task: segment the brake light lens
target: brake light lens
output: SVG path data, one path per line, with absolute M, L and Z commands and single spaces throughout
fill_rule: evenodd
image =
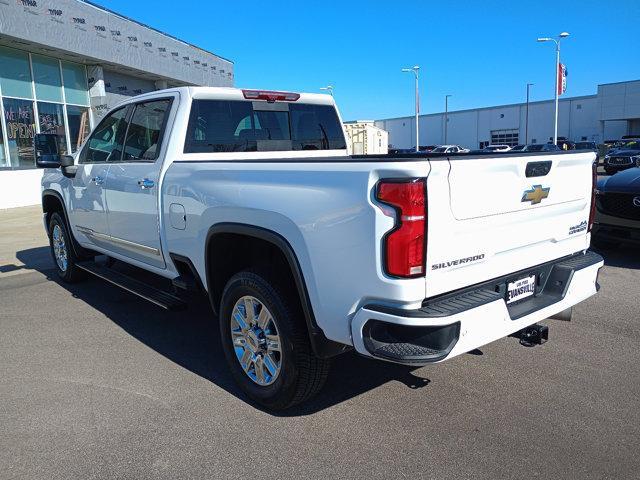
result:
M 597 162 L 594 162 L 592 172 L 592 194 L 590 211 L 588 228 L 588 232 L 591 232 L 595 219 L 596 207 L 597 185 Z
M 379 201 L 393 207 L 396 211 L 396 223 L 393 229 L 385 235 L 383 248 L 384 254 L 384 265 L 386 273 L 394 277 L 409 278 L 423 276 L 425 272 L 426 193 L 426 184 L 424 179 L 399 180 L 380 181 L 377 186 L 376 197 Z
M 245 99 L 258 100 L 265 100 L 269 103 L 273 103 L 277 101 L 296 101 L 300 98 L 300 94 L 296 93 L 288 92 L 273 91 L 257 90 L 242 90 Z

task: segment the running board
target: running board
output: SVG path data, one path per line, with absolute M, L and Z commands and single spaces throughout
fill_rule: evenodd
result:
M 76 263 L 77 267 L 108 282 L 121 288 L 139 297 L 167 310 L 181 310 L 186 308 L 186 303 L 179 298 L 167 292 L 157 289 L 105 266 L 96 263 L 92 261 Z

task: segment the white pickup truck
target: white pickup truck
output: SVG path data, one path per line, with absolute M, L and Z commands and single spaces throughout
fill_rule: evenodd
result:
M 321 389 L 328 372 L 330 358 L 352 348 L 364 356 L 415 366 L 446 360 L 515 333 L 531 343 L 543 342 L 546 331 L 537 322 L 560 314 L 566 317 L 572 306 L 595 294 L 602 258 L 588 250 L 594 211 L 593 152 L 466 154 L 349 156 L 342 124 L 331 96 L 223 88 L 183 87 L 137 96 L 111 110 L 100 122 L 75 157 L 57 155 L 52 137 L 37 135 L 35 145 L 37 164 L 45 170 L 42 181 L 44 221 L 58 274 L 64 281 L 75 282 L 90 272 L 165 308 L 185 307 L 179 289 L 200 289 L 207 294 L 219 326 L 225 357 L 238 385 L 255 401 L 270 409 L 283 409 L 310 398 Z M 164 277 L 167 289 L 152 288 L 100 260 L 106 256 Z

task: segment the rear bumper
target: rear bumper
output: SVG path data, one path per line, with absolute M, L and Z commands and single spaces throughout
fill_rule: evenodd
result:
M 421 309 L 411 310 L 373 304 L 362 307 L 355 315 L 351 323 L 353 344 L 356 350 L 364 355 L 403 364 L 420 365 L 442 361 L 472 350 L 513 333 L 556 314 L 597 293 L 597 273 L 604 263 L 602 257 L 592 252 L 586 252 L 544 264 L 433 299 L 426 300 Z M 507 283 L 534 273 L 539 277 L 534 296 L 508 306 L 504 298 Z

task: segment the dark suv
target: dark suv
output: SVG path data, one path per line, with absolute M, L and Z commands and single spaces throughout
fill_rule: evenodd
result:
M 597 186 L 596 205 L 597 209 L 593 231 L 594 243 L 604 246 L 613 246 L 618 243 L 629 242 L 640 246 L 640 168 L 631 168 L 612 176 L 600 178 Z
M 607 174 L 612 175 L 620 171 L 635 167 L 640 167 L 640 141 L 632 141 L 619 148 L 611 151 L 604 157 L 604 167 Z

